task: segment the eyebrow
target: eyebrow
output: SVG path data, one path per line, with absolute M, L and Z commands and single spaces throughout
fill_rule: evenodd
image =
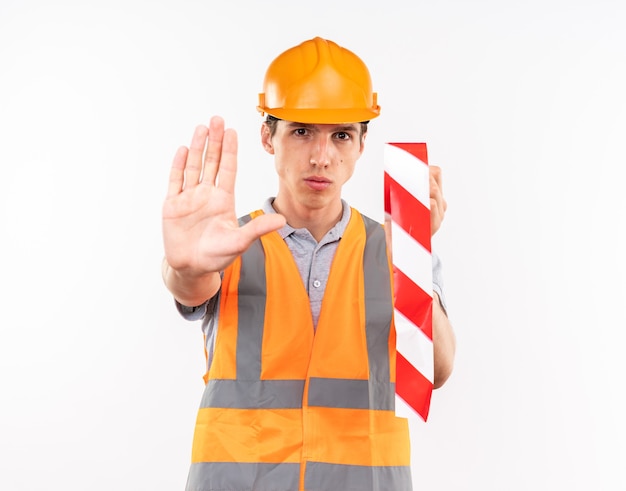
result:
M 333 131 L 340 132 L 358 132 L 358 128 L 356 124 L 340 124 L 333 127 Z M 315 124 L 304 123 L 292 122 L 288 122 L 287 125 L 288 128 L 304 128 L 311 129 L 315 128 Z

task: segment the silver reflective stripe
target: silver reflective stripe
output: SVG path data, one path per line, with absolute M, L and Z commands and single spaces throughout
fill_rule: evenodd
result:
M 412 486 L 410 466 L 360 466 L 333 464 L 314 462 L 307 462 L 305 473 L 305 490 L 311 491 L 412 491 Z
M 335 379 L 311 377 L 309 382 L 308 399 L 309 406 L 317 406 L 339 408 L 367 409 L 370 407 L 369 392 L 369 380 L 363 380 Z
M 364 260 L 365 318 L 368 353 L 370 386 L 369 391 L 369 399 L 373 404 L 370 409 L 380 409 L 393 410 L 395 406 L 395 388 L 390 382 L 389 338 L 393 311 L 393 302 L 391 296 L 390 275 L 384 230 L 380 224 L 364 216 L 367 238 L 364 253 Z
M 395 393 L 395 385 L 388 381 L 338 379 L 322 378 L 312 377 L 309 384 L 308 401 L 309 406 L 318 406 L 336 408 L 359 409 L 388 410 L 393 410 L 388 397 L 380 397 L 380 394 Z
M 273 380 L 269 381 L 229 380 L 223 380 L 209 379 L 202 398 L 200 408 L 207 408 L 211 407 L 226 408 L 257 409 L 294 409 L 301 408 L 304 388 L 304 380 Z
M 265 254 L 260 240 L 256 240 L 241 257 L 241 269 L 238 287 L 238 321 L 236 357 L 237 362 L 236 373 L 237 379 L 244 380 L 259 380 L 261 372 L 261 350 L 265 317 L 266 287 Z
M 186 491 L 213 491 L 236 490 L 289 491 L 296 491 L 299 487 L 300 464 L 231 463 L 193 463 L 190 468 L 187 484 Z

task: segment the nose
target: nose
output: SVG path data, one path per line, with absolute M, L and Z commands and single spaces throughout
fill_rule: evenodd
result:
M 310 164 L 315 166 L 324 167 L 328 167 L 331 163 L 331 157 L 330 153 L 332 152 L 331 148 L 332 148 L 331 144 L 328 140 L 331 138 L 324 135 L 320 135 L 313 146 L 312 154 L 310 160 Z

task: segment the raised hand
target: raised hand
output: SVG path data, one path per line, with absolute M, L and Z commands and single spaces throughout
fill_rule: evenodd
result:
M 257 238 L 284 225 L 285 218 L 277 214 L 259 216 L 241 228 L 238 224 L 235 209 L 234 187 L 237 168 L 237 135 L 233 129 L 225 129 L 222 117 L 216 116 L 211 119 L 209 127 L 201 125 L 196 128 L 189 148 L 183 147 L 179 148 L 174 158 L 171 170 L 167 195 L 163 207 L 163 235 L 166 263 L 179 274 L 192 278 L 223 270 Z

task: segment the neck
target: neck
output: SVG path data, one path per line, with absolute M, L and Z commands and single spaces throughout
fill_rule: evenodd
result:
M 287 223 L 294 228 L 306 228 L 318 242 L 340 221 L 343 213 L 343 206 L 340 199 L 319 208 L 311 208 L 298 203 L 294 203 L 281 199 L 278 195 L 272 204 L 275 210 L 286 218 Z

